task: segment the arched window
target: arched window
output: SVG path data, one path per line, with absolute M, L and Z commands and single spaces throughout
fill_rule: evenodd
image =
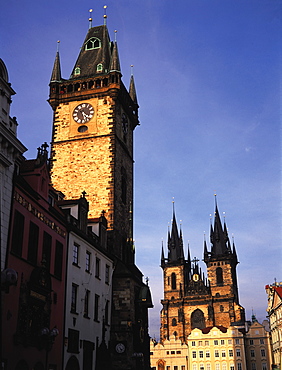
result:
M 171 281 L 172 289 L 176 289 L 176 277 L 175 273 L 172 273 L 171 276 Z
M 80 67 L 76 67 L 74 73 L 74 75 L 80 75 L 81 70 Z
M 174 317 L 172 320 L 172 326 L 177 326 L 177 321 Z
M 85 50 L 91 50 L 96 49 L 101 47 L 101 41 L 97 38 L 93 38 L 95 37 L 91 38 L 86 42 L 85 46 Z
M 191 327 L 192 329 L 196 328 L 203 329 L 205 326 L 205 321 L 204 314 L 200 309 L 196 309 L 191 315 Z
M 222 285 L 223 283 L 223 274 L 222 269 L 221 267 L 217 267 L 216 270 L 216 279 L 217 285 Z
M 103 70 L 103 64 L 101 63 L 100 62 L 97 66 L 96 71 L 98 72 L 102 72 Z
M 157 365 L 157 369 L 160 370 L 164 370 L 165 368 L 165 364 L 163 360 L 159 360 L 159 361 Z
M 80 369 L 78 360 L 77 359 L 74 355 L 70 357 L 68 361 L 66 366 L 66 370 L 78 370 Z

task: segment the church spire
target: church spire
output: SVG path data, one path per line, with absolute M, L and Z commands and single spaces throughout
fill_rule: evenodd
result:
M 60 41 L 59 40 L 57 45 L 58 45 L 55 59 L 53 68 L 51 77 L 50 82 L 61 82 L 62 79 L 61 76 L 60 58 L 59 53 L 59 45 Z
M 171 263 L 180 262 L 184 260 L 183 244 L 182 235 L 181 231 L 179 234 L 176 219 L 174 205 L 174 201 L 173 203 L 173 215 L 171 232 L 169 236 L 168 237 L 168 252 L 169 250 L 168 258 L 168 262 L 173 262 Z
M 228 237 L 226 225 L 224 222 L 224 227 L 223 229 L 222 225 L 217 205 L 216 203 L 215 209 L 214 224 L 213 229 L 211 224 L 211 233 L 210 238 L 212 245 L 212 247 L 211 254 L 215 256 L 216 255 L 223 255 L 228 253 L 229 252 L 227 243 L 229 239 Z

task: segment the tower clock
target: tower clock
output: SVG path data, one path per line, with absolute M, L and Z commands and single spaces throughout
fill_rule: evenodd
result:
M 86 191 L 86 197 L 89 203 L 89 218 L 99 217 L 101 211 L 105 211 L 105 216 L 108 221 L 108 227 L 111 232 L 109 237 L 118 241 L 115 246 L 114 253 L 121 259 L 130 259 L 126 244 L 132 229 L 132 221 L 129 216 L 133 201 L 133 132 L 138 123 L 138 107 L 133 77 L 131 77 L 129 92 L 125 87 L 121 79 L 120 66 L 116 42 L 110 42 L 106 25 L 90 28 L 83 44 L 69 80 L 62 79 L 60 69 L 59 54 L 57 53 L 50 84 L 50 93 L 49 102 L 54 111 L 51 163 L 51 176 L 53 186 L 65 194 L 66 199 L 78 198 L 82 192 Z

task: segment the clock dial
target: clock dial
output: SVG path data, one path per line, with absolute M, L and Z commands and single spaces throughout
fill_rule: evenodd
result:
M 199 281 L 199 275 L 198 274 L 194 274 L 192 278 L 194 279 L 192 280 L 196 282 Z
M 74 109 L 73 114 L 73 119 L 79 124 L 84 124 L 91 120 L 94 115 L 94 109 L 92 105 L 88 103 L 84 103 L 80 104 Z
M 117 353 L 123 353 L 125 351 L 125 347 L 123 343 L 118 343 L 115 348 Z

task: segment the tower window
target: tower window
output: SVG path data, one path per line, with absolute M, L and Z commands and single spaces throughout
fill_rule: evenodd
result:
M 217 267 L 216 270 L 216 279 L 217 285 L 222 285 L 223 283 L 223 274 L 222 269 L 221 267 Z
M 76 67 L 74 73 L 74 75 L 80 75 L 81 70 L 80 67 Z
M 175 318 L 173 318 L 172 321 L 172 326 L 177 326 L 177 322 Z
M 97 49 L 101 47 L 101 41 L 97 38 L 93 38 L 95 37 L 91 38 L 86 42 L 85 46 L 85 50 L 90 50 Z
M 101 63 L 100 62 L 97 66 L 96 71 L 98 72 L 102 72 L 103 70 L 103 64 Z
M 83 133 L 87 131 L 88 129 L 88 127 L 84 125 L 83 126 L 79 126 L 78 131 L 79 133 Z
M 175 273 L 172 273 L 171 277 L 171 281 L 172 289 L 176 289 L 176 277 Z

